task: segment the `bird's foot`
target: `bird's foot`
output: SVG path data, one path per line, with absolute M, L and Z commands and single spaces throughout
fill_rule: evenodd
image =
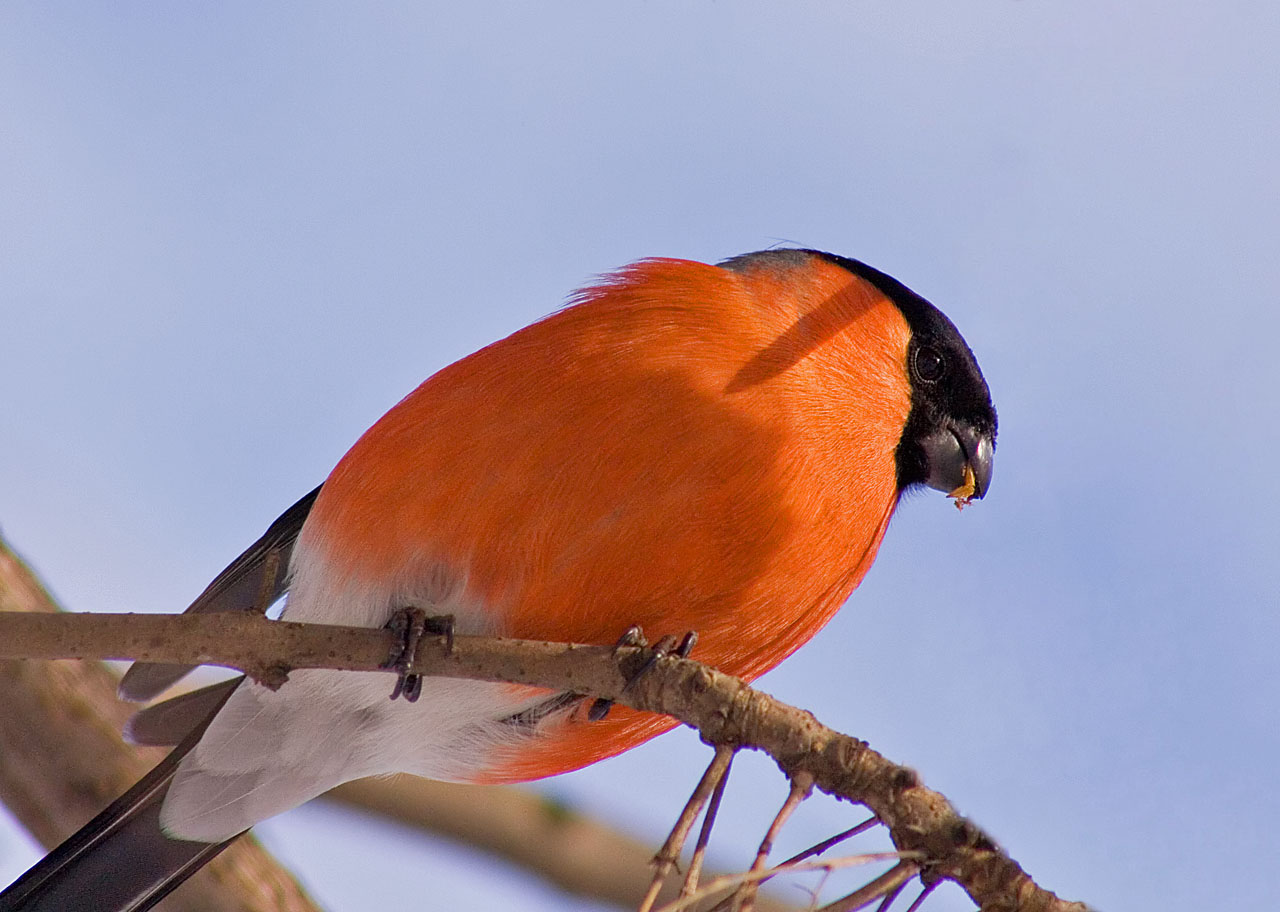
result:
M 688 657 L 697 641 L 697 632 L 689 631 L 681 637 L 666 635 L 651 647 L 651 652 L 643 664 L 627 681 L 624 690 L 629 689 L 650 672 L 661 658 L 671 655 L 684 659 Z M 640 626 L 634 625 L 626 630 L 616 643 L 615 650 L 620 650 L 627 647 L 645 647 L 649 645 Z M 613 700 L 598 698 L 591 705 L 587 711 L 587 718 L 591 721 L 599 721 L 605 719 L 614 704 Z
M 402 697 L 409 702 L 415 702 L 421 694 L 423 676 L 409 672 L 416 657 L 417 648 L 425 635 L 446 637 L 446 654 L 453 651 L 455 619 L 453 615 L 430 616 L 422 608 L 411 606 L 397 609 L 385 626 L 396 638 L 386 659 L 380 667 L 399 671 L 399 676 L 390 697 L 391 701 Z

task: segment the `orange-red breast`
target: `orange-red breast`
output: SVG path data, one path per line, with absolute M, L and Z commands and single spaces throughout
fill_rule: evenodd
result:
M 741 256 L 717 265 L 666 259 L 641 260 L 577 294 L 568 307 L 440 371 L 407 396 L 359 440 L 320 488 L 294 506 L 196 601 L 195 611 L 245 608 L 288 587 L 285 618 L 380 627 L 406 604 L 454 616 L 458 632 L 611 645 L 631 624 L 657 635 L 698 631 L 697 659 L 749 680 L 778 664 L 825 625 L 867 572 L 902 492 L 915 485 L 985 494 L 990 477 L 997 422 L 986 384 L 966 343 L 943 314 L 897 281 L 856 261 L 808 250 L 774 250 Z M 217 844 L 350 778 L 397 771 L 459 781 L 500 782 L 551 776 L 614 755 L 670 727 L 670 720 L 618 708 L 603 722 L 531 688 L 430 678 L 418 703 L 390 699 L 386 674 L 298 671 L 279 692 L 244 681 L 227 698 L 227 687 L 142 713 L 133 731 L 144 741 L 179 734 L 216 708 L 214 718 L 158 776 L 173 776 L 158 819 L 171 836 Z M 75 906 L 88 855 L 116 856 L 128 903 L 170 887 L 173 872 L 140 870 L 138 843 L 99 837 L 108 824 L 96 820 L 78 852 L 45 865 L 52 873 L 0 896 L 0 909 L 118 908 L 96 891 L 91 905 Z M 185 671 L 171 666 L 138 666 L 124 680 L 125 695 L 148 699 Z M 161 788 L 130 804 L 106 822 L 148 815 L 152 833 Z M 186 868 L 213 850 L 170 840 L 188 848 Z

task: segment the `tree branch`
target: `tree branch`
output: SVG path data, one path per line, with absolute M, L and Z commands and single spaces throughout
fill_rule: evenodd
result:
M 607 698 L 636 709 L 666 714 L 697 729 L 707 742 L 759 749 L 770 755 L 790 778 L 805 773 L 823 791 L 867 806 L 885 823 L 898 850 L 920 853 L 923 880 L 952 879 L 981 907 L 990 912 L 1087 912 L 1083 904 L 1064 901 L 1040 887 L 986 835 L 955 811 L 945 797 L 924 787 L 914 771 L 890 762 L 863 742 L 824 727 L 811 714 L 782 703 L 700 663 L 666 656 L 631 687 L 625 684 L 645 661 L 649 651 L 480 637 L 457 636 L 450 652 L 442 640 L 422 642 L 412 671 L 421 674 L 525 684 Z M 216 664 L 240 669 L 272 687 L 281 685 L 293 667 L 375 671 L 387 655 L 392 635 L 373 629 L 279 622 L 248 614 L 162 616 L 154 615 L 0 615 L 0 658 L 126 658 L 160 662 Z

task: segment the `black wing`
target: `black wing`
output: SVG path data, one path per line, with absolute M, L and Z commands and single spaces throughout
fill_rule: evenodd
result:
M 287 590 L 288 569 L 293 548 L 302 527 L 321 488 L 317 487 L 284 512 L 261 537 L 214 579 L 199 597 L 187 608 L 187 612 L 249 611 L 263 613 Z M 119 693 L 122 699 L 141 702 L 154 698 L 194 668 L 190 665 L 139 662 L 131 666 L 120 681 Z

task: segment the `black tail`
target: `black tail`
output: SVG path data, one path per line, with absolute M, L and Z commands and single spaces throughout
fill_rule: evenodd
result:
M 0 894 L 0 912 L 142 912 L 152 907 L 237 838 L 214 844 L 171 839 L 162 832 L 159 822 L 160 807 L 179 762 L 200 740 L 208 720 L 189 733 L 171 754 L 126 793 L 39 862 Z M 229 687 L 223 700 L 235 689 Z

